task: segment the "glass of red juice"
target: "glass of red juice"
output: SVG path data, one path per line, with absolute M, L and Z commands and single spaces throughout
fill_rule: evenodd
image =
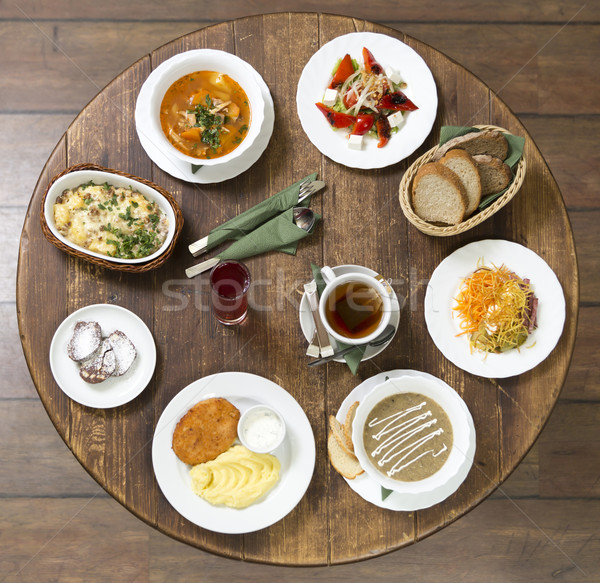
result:
M 244 321 L 247 315 L 248 307 L 248 300 L 247 293 L 250 286 L 250 274 L 248 269 L 243 263 L 233 260 L 228 260 L 217 264 L 211 271 L 210 276 L 211 296 L 213 313 L 218 321 L 226 325 L 236 325 Z

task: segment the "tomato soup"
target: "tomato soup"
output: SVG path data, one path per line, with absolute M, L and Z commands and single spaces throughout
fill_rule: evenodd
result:
M 168 139 L 179 151 L 194 158 L 207 159 L 222 157 L 237 148 L 247 135 L 251 120 L 251 108 L 246 94 L 239 84 L 226 74 L 212 71 L 198 71 L 184 76 L 173 83 L 167 91 L 161 104 L 160 115 L 162 129 Z

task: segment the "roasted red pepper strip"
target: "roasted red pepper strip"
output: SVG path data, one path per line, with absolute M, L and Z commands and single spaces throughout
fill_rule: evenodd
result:
M 418 108 L 403 92 L 399 91 L 385 94 L 378 103 L 378 107 L 382 109 L 410 111 L 418 110 Z
M 388 119 L 384 116 L 380 116 L 376 122 L 376 128 L 379 139 L 377 147 L 380 148 L 384 147 L 388 142 L 390 138 L 391 134 L 391 128 Z
M 359 114 L 356 119 L 356 122 L 352 130 L 351 135 L 363 135 L 367 133 L 373 126 L 375 119 L 374 115 L 370 114 Z
M 325 116 L 330 125 L 336 128 L 344 128 L 349 127 L 355 123 L 357 118 L 354 116 L 349 115 L 344 113 L 338 112 L 329 107 L 325 106 L 324 104 L 319 102 L 315 104 L 318 108 Z
M 354 67 L 352 63 L 352 60 L 349 54 L 346 54 L 340 63 L 330 83 L 329 88 L 331 89 L 335 89 L 341 86 L 345 82 L 348 77 L 354 73 Z
M 363 57 L 365 69 L 368 73 L 372 73 L 378 75 L 383 73 L 383 68 L 375 59 L 371 52 L 365 47 L 363 49 Z

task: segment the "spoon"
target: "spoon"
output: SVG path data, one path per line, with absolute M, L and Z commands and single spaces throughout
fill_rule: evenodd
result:
M 390 340 L 394 335 L 396 330 L 393 325 L 389 324 L 380 335 L 365 345 L 361 346 L 381 346 Z M 353 345 L 336 352 L 332 355 L 309 362 L 307 366 L 317 366 L 330 361 L 336 358 L 341 357 L 349 353 L 360 345 Z
M 293 219 L 295 224 L 301 229 L 307 232 L 311 230 L 315 223 L 316 217 L 314 213 L 311 209 L 304 207 L 293 207 Z M 184 271 L 189 279 L 212 268 L 222 260 L 218 257 L 215 257 L 193 266 Z
M 315 223 L 316 218 L 314 212 L 310 208 L 302 207 L 293 207 L 293 216 L 294 222 L 297 226 L 303 230 L 308 232 L 311 230 Z

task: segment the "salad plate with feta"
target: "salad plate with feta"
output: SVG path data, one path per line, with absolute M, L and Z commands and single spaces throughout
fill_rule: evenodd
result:
M 313 144 L 324 154 L 333 160 L 346 166 L 366 169 L 384 167 L 399 162 L 414 152 L 429 135 L 437 114 L 437 92 L 433 77 L 425 62 L 414 50 L 395 38 L 375 33 L 352 33 L 338 37 L 326 44 L 313 55 L 303 70 L 297 89 L 297 108 L 302 127 Z

